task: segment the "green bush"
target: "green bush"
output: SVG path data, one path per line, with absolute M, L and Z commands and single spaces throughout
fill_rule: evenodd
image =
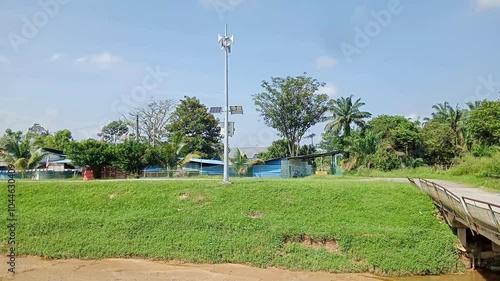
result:
M 468 175 L 472 175 L 476 176 L 483 177 L 490 175 L 500 175 L 500 152 L 498 152 L 489 158 L 488 156 L 482 157 L 476 157 L 469 155 L 464 156 L 458 164 L 452 167 L 449 171 L 451 175 L 457 176 Z

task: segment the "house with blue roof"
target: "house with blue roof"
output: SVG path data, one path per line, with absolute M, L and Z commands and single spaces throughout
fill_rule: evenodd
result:
M 222 160 L 200 159 L 196 158 L 192 158 L 189 162 L 185 164 L 183 168 L 191 172 L 194 171 L 198 171 L 202 175 L 223 175 L 224 169 L 224 163 Z M 229 171 L 230 175 L 234 175 L 236 173 L 230 169 Z

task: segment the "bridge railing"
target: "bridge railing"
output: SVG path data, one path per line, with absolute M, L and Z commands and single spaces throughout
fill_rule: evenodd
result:
M 446 188 L 436 183 L 419 178 L 420 186 L 415 183 L 415 180 L 409 180 L 413 185 L 419 188 L 434 200 L 434 202 L 444 209 L 466 222 L 468 227 L 476 232 L 479 230 L 486 231 L 500 238 L 500 205 L 495 204 L 467 197 L 460 197 L 450 191 Z
M 496 235 L 500 235 L 500 206 L 492 203 L 487 202 L 466 197 L 462 197 L 463 200 L 468 212 L 473 219 L 473 223 L 475 224 L 476 228 L 481 228 L 487 231 L 492 232 Z

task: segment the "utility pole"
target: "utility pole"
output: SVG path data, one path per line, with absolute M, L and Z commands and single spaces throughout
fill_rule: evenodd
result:
M 228 93 L 228 56 L 231 51 L 231 46 L 235 38 L 232 36 L 229 37 L 227 33 L 227 23 L 225 26 L 225 36 L 218 35 L 218 42 L 221 43 L 221 47 L 225 52 L 225 104 L 224 111 L 225 115 L 224 124 L 225 131 L 224 132 L 224 172 L 223 183 L 230 183 L 229 178 L 229 162 L 228 149 L 229 133 L 228 122 L 229 116 Z
M 139 141 L 139 116 L 140 115 L 136 114 L 136 140 Z

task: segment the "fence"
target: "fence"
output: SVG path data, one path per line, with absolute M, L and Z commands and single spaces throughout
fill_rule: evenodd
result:
M 44 169 L 32 169 L 30 170 L 16 170 L 16 178 L 20 178 L 37 180 L 56 179 L 69 179 L 75 177 L 81 177 L 81 171 L 76 169 L 66 169 L 63 171 L 56 171 Z M 0 171 L 0 178 L 8 178 L 7 171 Z
M 188 170 L 185 169 L 181 170 L 174 170 L 166 171 L 168 170 L 150 171 L 140 171 L 139 175 L 144 178 L 173 178 L 188 177 L 199 176 L 203 174 L 206 174 L 205 171 L 193 170 Z
M 281 163 L 281 177 L 286 178 L 290 178 L 305 177 L 311 175 L 312 175 L 312 166 L 310 165 L 306 162 L 300 161 L 286 160 L 282 160 Z
M 461 197 L 458 196 L 439 184 L 422 179 L 419 179 L 420 183 L 419 187 L 414 180 L 409 179 L 412 184 L 419 188 L 431 197 L 437 205 L 455 215 L 455 217 L 461 219 L 472 231 L 484 233 L 491 235 L 500 239 L 500 206 L 492 203 L 479 200 L 463 196 Z

